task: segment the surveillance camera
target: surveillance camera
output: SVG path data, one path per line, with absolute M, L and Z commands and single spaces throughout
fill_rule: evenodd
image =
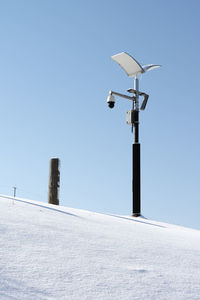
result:
M 115 99 L 113 95 L 111 94 L 110 94 L 107 99 L 107 101 L 109 108 L 114 108 L 115 103 Z

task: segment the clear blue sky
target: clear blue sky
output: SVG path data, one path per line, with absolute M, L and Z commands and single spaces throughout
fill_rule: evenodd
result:
M 50 157 L 59 157 L 61 161 L 61 176 L 60 205 L 116 214 L 131 214 L 132 209 L 131 190 L 131 156 L 133 136 L 125 121 L 127 110 L 131 108 L 129 101 L 118 100 L 115 109 L 111 110 L 107 107 L 106 100 L 110 89 L 124 93 L 128 88 L 133 87 L 133 79 L 128 78 L 121 68 L 109 56 L 125 51 L 129 53 L 142 64 L 159 63 L 163 67 L 143 75 L 140 81 L 140 90 L 150 94 L 149 102 L 145 111 L 140 113 L 140 138 L 142 150 L 142 212 L 145 217 L 200 229 L 200 164 L 199 155 L 200 151 L 199 132 L 200 97 L 199 93 L 200 45 L 199 35 L 200 21 L 199 15 L 200 1 L 163 0 L 126 1 L 91 1 L 37 0 L 32 1 L 0 0 L 0 100 L 1 104 L 0 131 L 1 146 L 0 193 L 13 195 L 12 187 L 17 185 L 17 196 L 47 202 L 49 163 Z

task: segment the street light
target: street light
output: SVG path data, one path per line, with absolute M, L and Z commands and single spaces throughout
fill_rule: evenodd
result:
M 160 67 L 160 65 L 155 65 L 153 64 L 141 66 L 132 56 L 125 52 L 123 52 L 110 57 L 119 64 L 129 77 L 134 77 L 134 89 L 126 90 L 134 96 L 130 96 L 126 95 L 112 91 L 110 91 L 107 99 L 108 107 L 113 108 L 115 104 L 115 99 L 114 95 L 127 99 L 132 101 L 132 110 L 127 111 L 126 120 L 128 124 L 132 126 L 132 133 L 134 127 L 135 131 L 134 142 L 132 146 L 132 206 L 132 216 L 137 217 L 141 215 L 140 177 L 140 154 L 139 131 L 139 111 L 145 109 L 149 96 L 145 93 L 139 91 L 139 75 L 156 68 Z M 141 105 L 139 108 L 139 97 L 143 95 L 143 100 Z

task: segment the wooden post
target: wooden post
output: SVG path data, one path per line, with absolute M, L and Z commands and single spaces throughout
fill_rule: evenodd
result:
M 48 202 L 48 203 L 56 205 L 59 205 L 59 196 L 60 178 L 60 162 L 58 158 L 52 158 L 50 161 L 50 167 L 49 184 Z

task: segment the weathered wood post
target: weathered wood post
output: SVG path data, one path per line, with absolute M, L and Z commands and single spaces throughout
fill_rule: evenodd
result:
M 59 196 L 60 178 L 60 162 L 58 158 L 52 158 L 50 161 L 50 167 L 49 184 L 48 201 L 48 203 L 56 205 L 59 205 Z

